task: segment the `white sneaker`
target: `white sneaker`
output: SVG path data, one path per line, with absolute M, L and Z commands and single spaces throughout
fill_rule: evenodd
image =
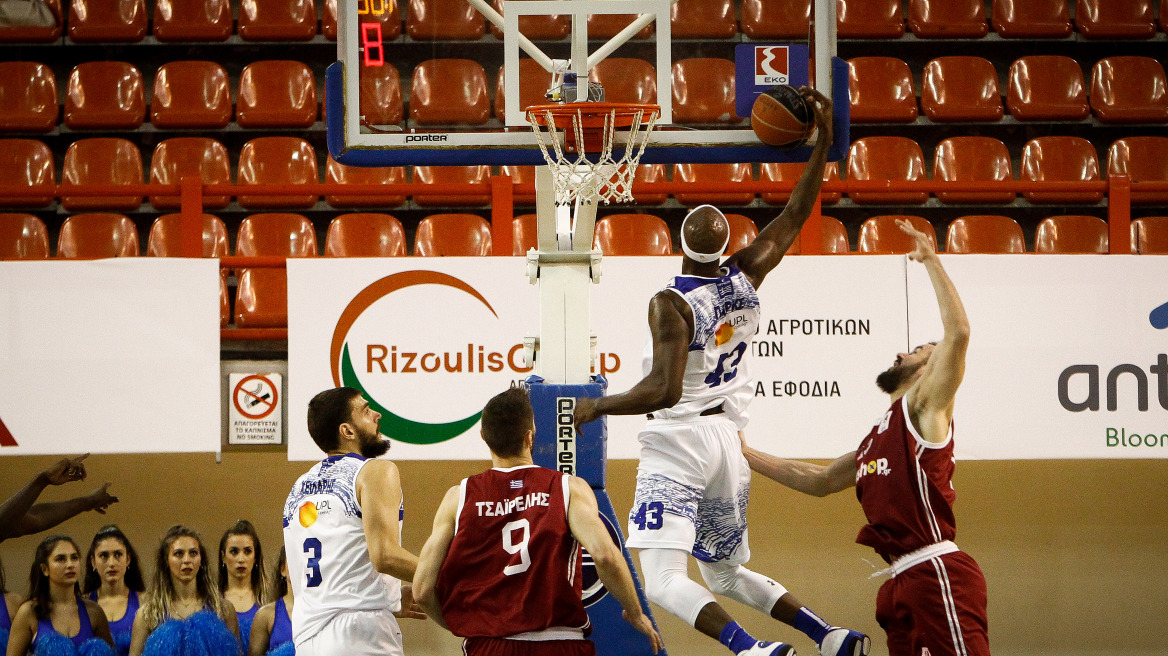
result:
M 755 645 L 748 649 L 737 652 L 737 656 L 796 656 L 795 649 L 790 645 L 780 642 L 770 642 L 758 641 Z
M 831 630 L 824 638 L 819 647 L 821 656 L 867 656 L 870 650 L 871 642 L 868 636 L 859 632 L 837 627 Z

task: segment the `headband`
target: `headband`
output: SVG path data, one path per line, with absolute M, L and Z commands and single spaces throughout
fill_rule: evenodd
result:
M 685 224 L 694 213 L 705 208 L 713 209 L 725 220 L 725 215 L 714 206 L 706 204 L 693 209 L 688 213 L 683 221 L 681 229 L 681 244 L 683 252 L 686 256 L 700 263 L 708 263 L 718 261 L 726 249 L 729 243 L 729 230 L 727 230 L 726 239 L 717 252 L 707 253 L 700 253 L 692 249 L 688 244 L 685 236 L 686 232 L 685 228 Z

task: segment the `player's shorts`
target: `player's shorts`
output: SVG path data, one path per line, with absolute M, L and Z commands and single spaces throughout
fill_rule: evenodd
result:
M 371 611 L 350 611 L 339 613 L 326 623 L 320 631 L 295 647 L 297 656 L 404 656 L 402 635 L 395 616 L 388 610 Z
M 689 551 L 699 560 L 737 565 L 749 561 L 746 511 L 750 485 L 750 468 L 742 452 L 736 424 L 725 415 L 691 417 L 683 420 L 650 420 L 638 436 L 641 446 L 636 493 L 629 521 L 627 546 L 637 548 L 665 548 Z
M 876 619 L 886 632 L 890 656 L 920 656 L 923 652 L 934 656 L 989 656 L 986 582 L 982 572 L 974 559 L 960 550 L 927 560 L 906 570 L 884 583 L 878 592 Z
M 468 656 L 596 656 L 594 643 L 590 640 L 557 640 L 539 641 L 517 640 L 503 638 L 477 637 L 464 640 L 462 652 Z

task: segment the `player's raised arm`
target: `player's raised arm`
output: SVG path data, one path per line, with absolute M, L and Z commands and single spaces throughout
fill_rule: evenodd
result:
M 735 265 L 747 276 L 755 287 L 759 287 L 767 274 L 777 266 L 799 233 L 811 213 L 820 191 L 827 159 L 827 152 L 833 141 L 832 112 L 832 101 L 817 91 L 808 87 L 799 89 L 813 109 L 819 133 L 816 142 L 806 166 L 783 211 L 762 230 L 751 244 L 732 255 L 726 263 Z
M 916 249 L 908 255 L 909 259 L 922 263 L 928 273 L 936 294 L 945 336 L 936 344 L 922 371 L 921 378 L 908 394 L 908 402 L 913 421 L 926 441 L 937 443 L 946 439 L 953 412 L 956 392 L 963 378 L 970 331 L 968 317 L 955 287 L 944 269 L 927 235 L 917 230 L 907 220 L 899 220 L 897 225 L 914 239 Z
M 399 511 L 402 500 L 401 484 L 398 469 L 394 463 L 382 460 L 370 460 L 362 469 L 356 480 L 357 495 L 362 511 L 362 522 L 366 537 L 370 560 L 377 571 L 403 581 L 412 581 L 417 564 L 417 557 L 402 547 L 400 542 Z
M 851 452 L 838 458 L 826 466 L 803 461 L 780 458 L 744 445 L 743 452 L 752 470 L 793 490 L 814 496 L 821 497 L 841 491 L 855 485 L 855 452 Z
M 610 591 L 622 606 L 624 618 L 635 628 L 649 638 L 654 654 L 663 647 L 662 640 L 648 617 L 642 610 L 632 577 L 622 553 L 614 542 L 600 518 L 595 496 L 585 479 L 572 476 L 570 480 L 570 498 L 568 510 L 568 521 L 571 532 L 592 557 L 598 575 L 605 588 Z
M 415 602 L 437 623 L 444 628 L 448 628 L 441 614 L 441 604 L 437 594 L 437 585 L 440 571 L 449 551 L 450 545 L 454 537 L 455 523 L 460 486 L 454 486 L 448 490 L 435 516 L 432 532 L 421 550 L 417 567 L 413 580 L 413 593 Z

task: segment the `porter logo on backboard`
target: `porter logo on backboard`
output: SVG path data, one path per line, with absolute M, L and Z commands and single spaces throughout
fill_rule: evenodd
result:
M 770 86 L 789 83 L 789 50 L 787 46 L 755 46 L 755 85 Z
M 571 475 L 575 475 L 577 462 L 576 441 L 576 430 L 574 424 L 574 417 L 575 397 L 557 397 L 556 402 L 556 462 L 558 471 Z

